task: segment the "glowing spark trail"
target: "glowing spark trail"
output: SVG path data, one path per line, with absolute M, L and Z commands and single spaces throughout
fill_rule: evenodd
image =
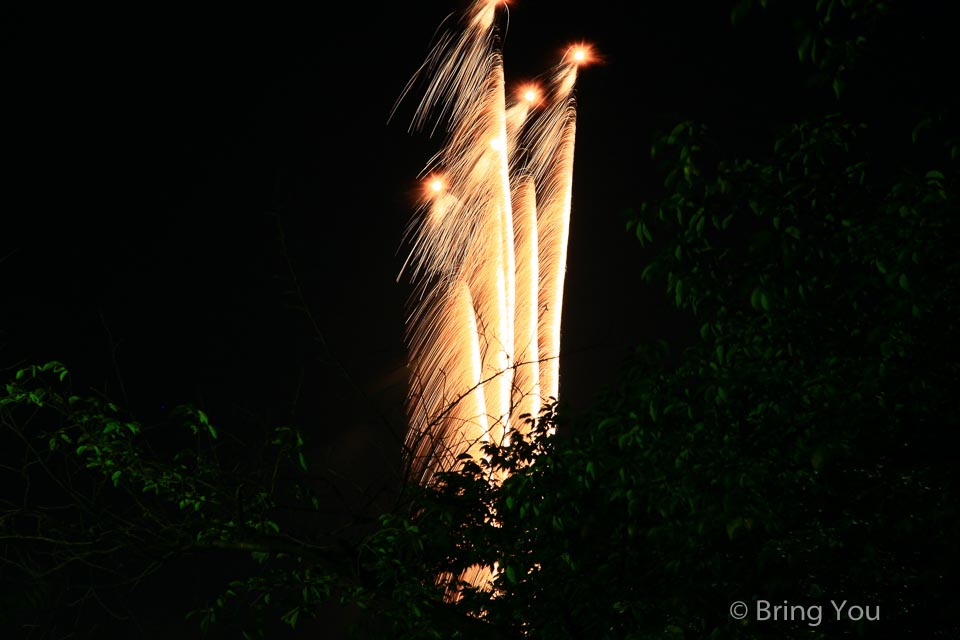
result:
M 416 286 L 407 327 L 410 386 L 408 397 L 410 477 L 427 485 L 435 472 L 453 469 L 463 453 L 480 460 L 483 443 L 504 441 L 512 430 L 525 428 L 521 414 L 536 415 L 544 401 L 558 395 L 561 313 L 569 229 L 576 115 L 573 94 L 578 68 L 596 57 L 588 44 L 573 45 L 546 77 L 544 87 L 528 83 L 507 95 L 496 18 L 503 0 L 475 0 L 455 30 L 441 36 L 425 63 L 404 90 L 402 99 L 420 78 L 427 84 L 410 128 L 446 132 L 445 145 L 427 165 L 420 204 L 408 230 L 410 253 L 402 269 Z M 482 567 L 466 579 L 476 585 L 490 576 Z

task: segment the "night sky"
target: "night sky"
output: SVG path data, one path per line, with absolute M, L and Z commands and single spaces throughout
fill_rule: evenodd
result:
M 1 366 L 57 358 L 67 363 L 79 383 L 96 387 L 148 416 L 180 402 L 197 402 L 224 424 L 244 413 L 330 425 L 331 437 L 341 437 L 342 415 L 326 390 L 346 377 L 392 412 L 403 380 L 405 282 L 398 283 L 404 225 L 411 215 L 417 174 L 442 141 L 406 132 L 415 101 L 405 101 L 389 124 L 388 112 L 429 49 L 435 29 L 457 3 L 421 2 L 378 5 L 340 4 L 337 14 L 232 9 L 221 13 L 127 10 L 18 16 L 7 23 L 4 79 L 9 111 L 4 139 L 6 198 L 0 253 L 6 303 L 0 307 Z M 676 322 L 661 296 L 637 282 L 646 257 L 624 228 L 623 212 L 653 194 L 660 182 L 647 153 L 655 130 L 671 127 L 680 117 L 710 117 L 712 125 L 744 142 L 764 126 L 770 102 L 796 104 L 801 96 L 782 96 L 792 78 L 768 70 L 795 56 L 789 38 L 749 25 L 733 32 L 725 6 L 677 3 L 577 3 L 513 2 L 503 48 L 508 82 L 530 78 L 550 67 L 567 44 L 580 39 L 595 43 L 606 62 L 581 73 L 573 210 L 564 317 L 563 397 L 574 407 L 584 407 L 596 391 L 615 380 L 618 362 L 632 344 L 675 334 Z M 302 314 L 289 307 L 297 304 L 278 230 L 302 292 L 324 337 L 325 349 Z

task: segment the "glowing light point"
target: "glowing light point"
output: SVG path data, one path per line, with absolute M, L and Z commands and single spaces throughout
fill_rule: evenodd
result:
M 425 179 L 422 184 L 422 187 L 425 197 L 432 200 L 437 198 L 444 194 L 447 188 L 447 184 L 441 176 L 433 175 Z
M 490 143 L 491 147 L 495 150 L 500 151 L 504 149 L 504 140 L 500 137 L 496 137 L 491 139 Z
M 539 103 L 542 97 L 542 92 L 540 87 L 533 83 L 526 83 L 517 87 L 515 94 L 519 100 L 525 103 L 530 107 L 534 106 Z
M 568 61 L 577 66 L 585 66 L 599 61 L 599 57 L 591 45 L 584 43 L 578 43 L 571 46 L 567 52 L 567 56 Z

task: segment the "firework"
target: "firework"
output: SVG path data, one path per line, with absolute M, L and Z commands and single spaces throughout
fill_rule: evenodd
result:
M 422 200 L 408 230 L 410 249 L 403 271 L 416 285 L 406 331 L 411 379 L 408 401 L 409 430 L 407 439 L 411 477 L 427 484 L 436 471 L 450 469 L 462 453 L 478 458 L 483 443 L 506 439 L 512 429 L 523 428 L 518 415 L 536 414 L 543 401 L 558 395 L 561 314 L 570 211 L 575 130 L 574 86 L 578 68 L 595 57 L 589 45 L 572 45 L 541 86 L 525 84 L 507 96 L 496 25 L 501 0 L 476 0 L 454 28 L 444 33 L 404 92 L 405 96 L 418 80 L 427 82 L 410 129 L 445 132 L 445 144 L 426 167 Z
M 444 33 L 401 97 L 408 95 L 417 80 L 426 83 L 410 129 L 445 133 L 444 146 L 424 168 L 422 197 L 408 230 L 409 254 L 402 271 L 415 285 L 407 328 L 410 380 L 407 408 L 410 423 L 407 438 L 409 477 L 427 485 L 436 472 L 452 469 L 465 454 L 479 460 L 484 443 L 505 441 L 513 430 L 526 428 L 521 414 L 536 415 L 543 402 L 558 395 L 561 312 L 569 227 L 575 130 L 574 86 L 578 68 L 594 57 L 588 45 L 573 45 L 540 85 L 528 84 L 507 93 L 496 20 L 502 0 L 476 0 L 453 29 Z M 466 579 L 478 585 L 492 574 L 481 567 Z

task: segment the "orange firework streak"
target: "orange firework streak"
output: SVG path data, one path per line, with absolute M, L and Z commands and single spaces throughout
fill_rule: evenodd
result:
M 511 431 L 527 428 L 520 414 L 536 414 L 545 399 L 558 397 L 560 332 L 571 198 L 575 125 L 573 91 L 578 68 L 594 57 L 588 45 L 572 46 L 548 77 L 546 89 L 527 84 L 507 101 L 502 61 L 497 44 L 495 17 L 502 0 L 476 0 L 461 21 L 459 31 L 443 35 L 418 74 L 430 73 L 411 128 L 424 129 L 435 116 L 434 130 L 444 122 L 447 136 L 443 148 L 427 166 L 422 200 L 407 232 L 411 248 L 404 269 L 416 286 L 406 330 L 411 378 L 407 407 L 410 422 L 407 440 L 411 477 L 426 486 L 437 472 L 454 469 L 463 453 L 480 460 L 484 443 L 506 441 Z M 459 577 L 474 586 L 487 585 L 494 575 L 491 568 L 474 567 Z

